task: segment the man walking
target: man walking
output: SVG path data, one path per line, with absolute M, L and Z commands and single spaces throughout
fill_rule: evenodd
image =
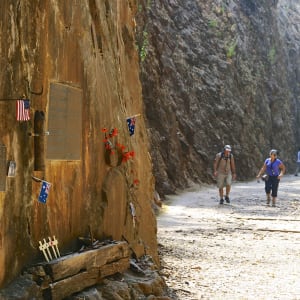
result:
M 217 153 L 214 162 L 214 176 L 216 177 L 217 181 L 217 186 L 219 190 L 220 202 L 220 204 L 224 204 L 224 187 L 225 189 L 225 199 L 226 203 L 230 203 L 230 199 L 229 196 L 231 188 L 232 180 L 236 180 L 236 171 L 234 158 L 232 153 L 231 152 L 231 145 L 227 145 L 223 148 L 223 152 Z

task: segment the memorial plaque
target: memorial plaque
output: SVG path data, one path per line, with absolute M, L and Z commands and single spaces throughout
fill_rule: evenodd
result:
M 7 169 L 6 152 L 6 146 L 2 144 L 0 144 L 0 191 L 5 191 L 6 189 L 6 181 Z
M 48 127 L 49 135 L 47 139 L 47 159 L 56 160 L 81 160 L 81 148 L 82 126 L 82 90 L 64 84 L 52 83 L 50 85 L 49 114 L 48 115 Z

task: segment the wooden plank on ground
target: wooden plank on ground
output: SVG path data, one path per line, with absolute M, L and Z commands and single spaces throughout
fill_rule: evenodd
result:
M 52 284 L 50 284 L 50 290 L 51 298 L 49 299 L 56 300 L 60 300 L 72 294 L 80 291 L 86 288 L 95 285 L 98 281 L 99 271 L 98 267 L 94 269 L 90 269 L 89 271 L 82 272 L 73 276 L 59 281 Z
M 71 295 L 93 285 L 98 284 L 99 280 L 110 275 L 112 275 L 118 272 L 123 272 L 129 268 L 129 257 L 127 257 L 115 262 L 110 263 L 98 268 L 93 268 L 89 270 L 82 272 L 68 278 L 63 279 L 54 283 L 50 284 L 50 292 L 52 300 L 59 300 Z
M 45 270 L 47 274 L 51 276 L 52 280 L 55 281 L 72 276 L 84 270 L 88 270 L 94 268 L 99 268 L 102 266 L 110 263 L 130 256 L 130 251 L 127 242 L 116 242 L 115 244 L 111 244 L 95 249 L 79 253 L 68 255 L 56 260 L 50 262 L 45 265 Z
M 121 273 L 129 269 L 130 265 L 129 257 L 121 259 L 120 260 L 109 264 L 104 265 L 99 268 L 99 278 L 101 278 L 101 279 L 114 274 L 119 273 L 117 272 Z

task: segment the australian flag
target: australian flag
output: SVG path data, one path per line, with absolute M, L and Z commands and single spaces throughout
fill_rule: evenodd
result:
M 133 135 L 135 130 L 135 126 L 136 118 L 134 117 L 129 117 L 128 119 L 127 117 L 127 121 L 128 129 L 131 137 Z
M 45 181 L 42 181 L 42 185 L 38 201 L 41 202 L 45 204 L 46 204 L 47 199 L 49 191 L 51 184 Z

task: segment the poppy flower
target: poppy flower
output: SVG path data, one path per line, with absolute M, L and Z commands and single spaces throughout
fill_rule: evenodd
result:
M 134 179 L 133 184 L 135 185 L 137 185 L 141 182 L 137 179 Z

